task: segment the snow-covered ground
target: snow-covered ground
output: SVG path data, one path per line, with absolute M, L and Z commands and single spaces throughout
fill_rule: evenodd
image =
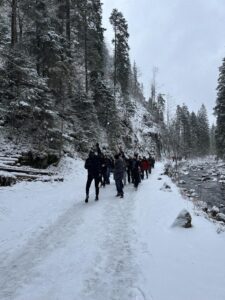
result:
M 89 204 L 84 204 L 84 196 L 86 173 L 81 160 L 66 160 L 67 172 L 63 183 L 45 183 L 41 182 L 21 183 L 9 188 L 0 188 L 0 299 L 33 300 L 179 300 L 225 300 L 225 232 L 217 233 L 218 226 L 201 216 L 197 216 L 191 202 L 182 199 L 176 186 L 166 176 L 161 176 L 163 165 L 158 163 L 149 178 L 143 181 L 136 192 L 131 184 L 125 187 L 125 199 L 119 199 L 115 197 L 116 192 L 114 183 L 100 190 L 100 201 L 95 203 L 93 186 Z M 193 227 L 189 229 L 175 228 L 170 226 L 182 208 L 188 209 L 193 217 Z M 170 185 L 172 191 L 160 190 L 164 182 Z

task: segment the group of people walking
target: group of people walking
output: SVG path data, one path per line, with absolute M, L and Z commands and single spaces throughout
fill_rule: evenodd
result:
M 151 169 L 154 168 L 155 160 L 150 154 L 148 158 L 144 157 L 141 158 L 136 152 L 133 157 L 131 156 L 127 157 L 121 149 L 113 158 L 102 153 L 98 143 L 97 143 L 95 148 L 90 151 L 88 157 L 85 162 L 85 167 L 88 172 L 86 187 L 86 195 L 85 202 L 87 203 L 89 199 L 89 192 L 92 181 L 94 180 L 95 184 L 95 191 L 96 195 L 95 200 L 98 201 L 99 199 L 99 190 L 100 186 L 104 186 L 110 183 L 110 174 L 113 173 L 117 192 L 116 196 L 122 198 L 124 197 L 124 193 L 123 189 L 127 182 L 135 185 L 133 186 L 137 189 L 140 182 L 151 173 Z

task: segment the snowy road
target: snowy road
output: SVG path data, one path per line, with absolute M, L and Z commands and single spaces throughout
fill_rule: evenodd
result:
M 78 161 L 74 166 L 74 171 L 64 183 L 56 184 L 30 183 L 17 185 L 9 189 L 0 190 L 0 299 L 9 300 L 161 300 L 225 300 L 225 280 L 224 261 L 225 233 L 217 234 L 215 225 L 201 217 L 193 216 L 194 227 L 189 230 L 171 228 L 172 221 L 183 207 L 193 212 L 191 204 L 181 198 L 176 187 L 171 184 L 170 180 L 162 176 L 163 180 L 158 180 L 162 167 L 159 163 L 149 180 L 143 181 L 138 192 L 130 185 L 125 187 L 125 199 L 116 199 L 114 183 L 100 190 L 100 202 L 94 202 L 94 194 L 87 205 L 83 200 L 86 174 L 83 169 L 83 163 Z M 172 193 L 159 190 L 165 180 L 172 186 Z

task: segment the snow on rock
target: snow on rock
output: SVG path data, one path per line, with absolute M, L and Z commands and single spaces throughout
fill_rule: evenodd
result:
M 219 212 L 219 208 L 215 206 L 213 206 L 210 211 L 210 213 L 213 214 L 211 215 L 215 217 Z
M 183 180 L 181 180 L 180 179 L 179 184 L 185 184 L 187 183 Z
M 167 191 L 171 192 L 171 188 L 165 181 L 163 185 L 163 186 L 159 189 L 163 191 Z
M 23 101 L 21 101 L 19 102 L 20 106 L 26 107 L 29 107 L 30 106 L 27 102 Z
M 10 186 L 16 183 L 16 176 L 15 176 L 12 174 L 8 172 L 0 171 L 0 186 Z
M 185 209 L 183 209 L 179 214 L 172 225 L 172 227 L 179 227 L 188 228 L 192 227 L 191 220 L 192 222 L 192 218 L 190 213 Z
M 221 221 L 225 222 L 225 214 L 221 213 L 219 213 L 216 215 L 216 219 L 219 221 Z

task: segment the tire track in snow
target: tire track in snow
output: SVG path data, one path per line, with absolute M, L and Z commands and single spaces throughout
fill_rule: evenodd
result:
M 56 222 L 47 227 L 38 237 L 32 238 L 26 244 L 14 257 L 7 259 L 5 253 L 0 259 L 1 263 L 0 270 L 0 299 L 13 299 L 16 294 L 17 290 L 25 284 L 31 282 L 29 281 L 39 275 L 35 271 L 35 266 L 43 261 L 50 254 L 55 250 L 61 247 L 66 247 L 66 241 L 73 235 L 75 235 L 77 229 L 83 222 L 83 215 L 86 210 L 86 205 L 82 202 L 82 203 L 75 204 L 56 220 Z

